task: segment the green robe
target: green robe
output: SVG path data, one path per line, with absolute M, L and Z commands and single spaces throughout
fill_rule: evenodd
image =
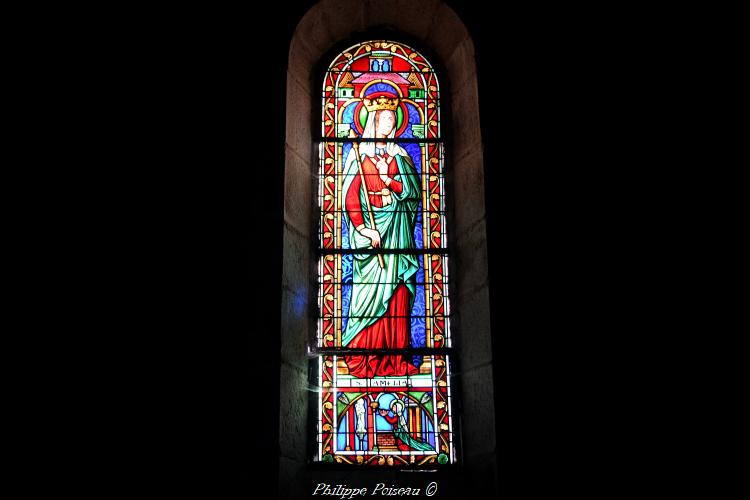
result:
M 343 333 L 342 343 L 345 347 L 360 331 L 374 323 L 387 311 L 390 299 L 399 282 L 403 282 L 410 293 L 409 310 L 404 314 L 409 314 L 413 305 L 416 290 L 415 275 L 419 268 L 417 255 L 383 253 L 385 267 L 381 268 L 376 254 L 355 254 L 353 256 L 353 286 L 348 320 L 346 329 Z M 394 180 L 401 182 L 403 187 L 401 193 L 392 192 L 393 202 L 385 207 L 372 207 L 376 228 L 381 236 L 381 249 L 414 249 L 415 245 L 413 233 L 422 192 L 418 175 L 409 155 L 394 155 L 400 173 L 394 176 Z M 352 249 L 361 249 L 372 248 L 370 239 L 360 234 L 347 216 L 350 244 Z M 346 166 L 343 193 L 347 193 L 355 176 L 359 176 L 359 168 L 352 154 L 350 159 Z M 366 227 L 371 227 L 364 190 L 360 189 L 360 201 L 363 211 L 363 216 Z
M 417 440 L 411 437 L 405 429 L 401 425 L 399 420 L 399 424 L 394 428 L 394 434 L 396 438 L 400 440 L 412 448 L 416 450 L 425 451 L 434 451 L 434 447 L 426 443 Z

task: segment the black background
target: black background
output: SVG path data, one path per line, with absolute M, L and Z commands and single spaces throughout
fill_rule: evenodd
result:
M 112 70 L 91 85 L 113 84 L 103 111 L 114 124 L 103 160 L 114 177 L 102 187 L 102 205 L 117 197 L 118 212 L 106 225 L 114 228 L 108 261 L 106 303 L 115 306 L 107 321 L 117 340 L 111 350 L 127 353 L 118 374 L 112 413 L 122 420 L 109 432 L 105 447 L 128 458 L 113 468 L 126 474 L 115 486 L 127 488 L 155 479 L 161 493 L 205 493 L 218 499 L 248 496 L 259 483 L 276 488 L 278 441 L 278 385 L 282 244 L 286 58 L 293 29 L 312 2 L 280 2 L 242 11 L 183 7 L 172 11 L 124 12 L 116 41 L 97 57 Z M 564 492 L 594 496 L 627 489 L 655 472 L 630 459 L 642 436 L 649 401 L 633 402 L 644 375 L 630 355 L 644 345 L 660 282 L 654 283 L 648 258 L 661 230 L 648 220 L 655 158 L 647 151 L 657 138 L 654 122 L 661 118 L 651 95 L 658 90 L 659 65 L 641 43 L 648 27 L 633 33 L 627 11 L 580 12 L 566 8 L 489 7 L 483 2 L 449 2 L 470 29 L 476 45 L 485 165 L 500 490 L 505 494 Z

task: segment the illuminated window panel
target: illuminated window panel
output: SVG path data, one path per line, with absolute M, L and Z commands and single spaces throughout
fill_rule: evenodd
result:
M 400 317 L 408 318 L 410 328 L 409 343 L 400 345 L 382 345 L 381 349 L 436 347 L 450 347 L 449 325 L 450 321 L 450 306 L 448 293 L 447 256 L 438 254 L 416 254 L 418 269 L 413 280 L 405 285 L 412 301 L 410 309 L 397 313 L 391 307 L 381 313 L 368 314 L 367 310 L 353 312 L 352 299 L 359 300 L 359 295 L 367 295 L 367 288 L 373 286 L 364 276 L 354 276 L 353 265 L 356 256 L 352 254 L 327 254 L 320 257 L 318 265 L 318 308 L 320 312 L 317 331 L 318 348 L 358 347 L 351 344 L 356 335 L 355 329 L 359 323 L 371 323 L 378 317 L 396 319 Z M 397 288 L 400 283 L 386 280 L 375 285 L 379 288 Z M 413 299 L 411 292 L 413 286 Z
M 437 78 L 431 66 L 422 55 L 404 44 L 386 41 L 373 41 L 356 45 L 344 51 L 333 61 L 325 75 L 322 95 L 323 105 L 322 136 L 327 137 L 348 137 L 352 129 L 362 134 L 366 120 L 366 111 L 362 110 L 366 98 L 374 99 L 378 97 L 398 98 L 397 105 L 393 107 L 399 121 L 396 135 L 402 138 L 440 138 L 439 86 Z
M 438 80 L 431 65 L 418 52 L 403 44 L 381 40 L 361 43 L 340 53 L 325 73 L 322 96 L 322 112 L 317 199 L 320 212 L 318 223 L 318 311 L 316 347 L 319 351 L 319 379 L 320 388 L 317 461 L 343 464 L 418 467 L 450 464 L 456 462 L 452 426 L 448 355 L 451 344 L 444 163 L 445 154 L 440 132 L 440 100 Z
M 317 446 L 319 461 L 367 465 L 403 465 L 447 464 L 454 461 L 455 449 L 450 413 L 452 405 L 448 358 L 443 356 L 427 356 L 419 361 L 419 368 L 415 373 L 398 376 L 380 376 L 375 374 L 381 366 L 408 362 L 414 365 L 416 361 L 389 358 L 403 358 L 398 355 L 360 356 L 370 359 L 366 377 L 359 377 L 349 374 L 347 362 L 359 356 L 322 356 L 319 361 L 322 385 L 319 401 L 320 418 L 318 422 Z
M 396 212 L 413 227 L 413 240 L 387 241 L 391 248 L 446 248 L 443 158 L 442 143 L 406 143 L 401 149 L 407 164 L 403 168 L 391 161 L 389 166 L 393 180 L 386 186 L 375 166 L 379 157 L 375 143 L 360 143 L 359 147 L 366 159 L 358 163 L 352 152 L 354 143 L 335 143 L 325 142 L 320 145 L 320 160 L 318 204 L 321 210 L 318 235 L 320 247 L 328 249 L 350 249 L 357 246 L 350 238 L 359 223 L 370 226 L 369 213 L 375 215 L 382 210 L 388 212 Z M 370 202 L 355 199 L 356 194 L 363 184 L 369 186 Z M 367 157 L 368 145 L 373 146 L 376 151 L 371 159 Z M 409 193 L 405 192 L 404 186 L 413 188 Z

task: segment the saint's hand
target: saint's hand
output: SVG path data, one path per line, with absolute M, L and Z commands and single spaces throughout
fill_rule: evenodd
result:
M 380 409 L 379 412 L 380 415 L 384 417 L 386 416 L 388 412 L 386 410 Z
M 379 248 L 381 241 L 381 237 L 379 231 L 368 228 L 364 228 L 359 232 L 364 236 L 372 240 L 372 246 L 375 248 Z

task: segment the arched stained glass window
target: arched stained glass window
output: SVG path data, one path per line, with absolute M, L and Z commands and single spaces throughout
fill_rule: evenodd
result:
M 375 40 L 357 44 L 340 53 L 329 66 L 323 81 L 318 203 L 320 208 L 319 231 L 317 347 L 319 392 L 317 423 L 317 461 L 400 466 L 442 465 L 455 462 L 449 354 L 451 345 L 445 205 L 444 156 L 440 125 L 440 96 L 438 78 L 429 62 L 413 48 L 393 41 Z

